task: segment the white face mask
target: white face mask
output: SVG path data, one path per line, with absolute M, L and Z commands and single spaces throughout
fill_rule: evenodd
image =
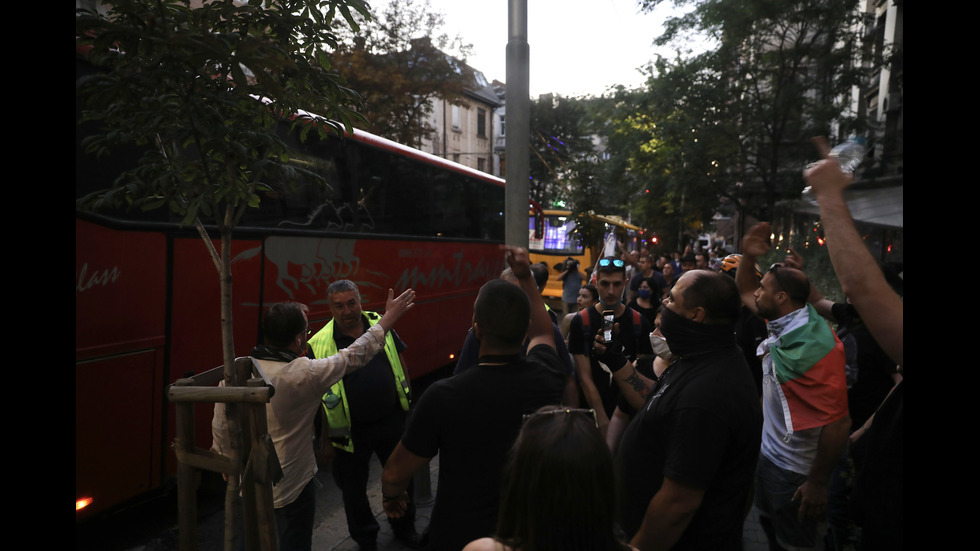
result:
M 653 334 L 652 333 L 650 336 L 651 345 L 654 353 L 659 357 L 665 360 L 668 360 L 673 356 L 664 337 Z

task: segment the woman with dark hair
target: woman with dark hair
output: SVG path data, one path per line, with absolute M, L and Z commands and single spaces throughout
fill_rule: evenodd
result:
M 637 294 L 628 305 L 630 307 L 637 311 L 650 321 L 651 325 L 653 324 L 659 309 L 662 298 L 662 292 L 656 281 L 649 277 L 647 278 L 641 278 Z
M 578 311 L 586 310 L 599 301 L 599 296 L 597 288 L 591 284 L 581 285 L 576 299 L 577 311 L 569 313 L 563 318 L 560 329 L 563 336 L 567 342 L 569 328 L 571 321 Z
M 598 429 L 592 410 L 568 409 L 550 405 L 526 416 L 524 425 L 512 449 L 504 473 L 496 536 L 478 539 L 465 547 L 463 551 L 629 551 L 633 548 L 617 539 L 614 529 L 617 508 L 613 461 L 609 450 Z

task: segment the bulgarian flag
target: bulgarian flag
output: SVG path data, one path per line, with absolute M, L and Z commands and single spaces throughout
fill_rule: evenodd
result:
M 787 428 L 790 432 L 823 426 L 841 418 L 848 412 L 844 347 L 826 321 L 821 318 L 811 304 L 807 303 L 808 322 L 780 335 L 779 342 L 770 348 L 775 373 L 789 410 Z

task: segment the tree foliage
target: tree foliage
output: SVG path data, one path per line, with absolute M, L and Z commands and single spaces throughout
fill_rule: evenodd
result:
M 769 217 L 777 200 L 797 196 L 803 185 L 800 169 L 815 156 L 809 137 L 829 134 L 832 125 L 838 125 L 842 134 L 859 128 L 863 122 L 844 110 L 846 95 L 862 74 L 855 57 L 855 0 L 805 0 L 798 2 L 770 2 L 763 0 L 674 0 L 675 5 L 689 10 L 669 20 L 658 44 L 686 48 L 692 34 L 710 38 L 716 47 L 708 52 L 679 54 L 675 59 L 659 58 L 641 98 L 635 100 L 639 109 L 616 118 L 617 131 L 631 136 L 641 147 L 633 152 L 631 167 L 650 189 L 641 204 L 644 217 L 676 219 L 677 231 L 708 223 L 720 203 L 732 198 L 743 209 L 759 217 Z M 665 0 L 639 0 L 642 9 L 651 10 Z
M 383 12 L 370 18 L 358 18 L 359 29 L 337 28 L 342 39 L 333 58 L 333 66 L 361 95 L 360 113 L 365 117 L 361 125 L 366 130 L 404 144 L 418 147 L 434 130 L 430 118 L 434 99 L 443 99 L 449 102 L 460 102 L 467 87 L 475 84 L 473 72 L 465 63 L 471 47 L 459 37 L 450 37 L 440 31 L 444 23 L 442 14 L 433 11 L 428 1 L 405 0 L 389 3 Z
M 86 210 L 109 207 L 168 208 L 186 224 L 195 224 L 213 258 L 221 288 L 222 350 L 226 385 L 241 385 L 236 381 L 232 324 L 231 233 L 247 208 L 257 206 L 263 194 L 285 192 L 301 173 L 316 178 L 291 162 L 289 150 L 279 132 L 283 122 L 289 122 L 303 137 L 312 131 L 322 134 L 349 129 L 356 114 L 350 107 L 357 96 L 330 67 L 330 50 L 338 44 L 330 24 L 339 16 L 350 25 L 357 25 L 352 14 L 368 12 L 364 0 L 252 0 L 246 3 L 215 0 L 193 8 L 188 0 L 112 0 L 105 13 L 79 11 L 76 15 L 76 50 L 100 70 L 77 79 L 76 97 L 83 107 L 81 119 L 96 131 L 82 141 L 86 151 L 103 156 L 134 145 L 140 153 L 134 167 L 121 173 L 110 188 L 79 199 L 77 206 Z M 238 480 L 231 476 L 226 495 L 226 549 L 235 549 Z M 237 409 L 229 406 L 230 459 L 240 464 L 242 444 Z M 220 253 L 203 224 L 212 223 L 220 236 Z M 315 106 L 324 117 L 303 112 Z
M 594 153 L 587 125 L 587 99 L 571 98 L 547 94 L 530 103 L 530 126 L 529 145 L 531 152 L 529 159 L 529 172 L 530 176 L 529 191 L 531 198 L 548 207 L 569 200 L 572 183 L 576 176 L 576 169 L 586 157 Z
M 114 188 L 90 197 L 82 203 L 89 207 L 126 204 L 146 209 L 167 206 L 188 224 L 202 215 L 224 230 L 234 227 L 246 206 L 256 206 L 262 193 L 294 180 L 297 167 L 289 163 L 288 149 L 277 131 L 282 120 L 292 119 L 303 132 L 343 131 L 357 115 L 350 107 L 357 95 L 334 73 L 329 72 L 329 47 L 337 42 L 327 25 L 339 12 L 352 22 L 350 9 L 365 9 L 362 0 L 286 0 L 238 5 L 230 1 L 213 1 L 193 10 L 186 0 L 115 0 L 105 16 L 83 11 L 76 19 L 77 43 L 91 63 L 105 70 L 77 81 L 77 94 L 84 99 L 84 120 L 97 122 L 105 131 L 90 137 L 83 143 L 89 152 L 104 156 L 123 143 L 145 147 L 138 167 L 121 175 Z M 324 116 L 300 114 L 316 105 Z
M 532 198 L 544 205 L 563 205 L 572 210 L 576 223 L 576 234 L 581 246 L 597 247 L 605 234 L 604 224 L 589 214 L 609 214 L 626 216 L 631 198 L 637 188 L 625 163 L 627 157 L 611 145 L 609 119 L 615 100 L 610 97 L 566 97 L 548 93 L 531 102 L 530 167 L 530 193 Z

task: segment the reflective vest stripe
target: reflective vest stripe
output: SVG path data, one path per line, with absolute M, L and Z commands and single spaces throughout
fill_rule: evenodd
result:
M 334 447 L 353 453 L 354 444 L 351 438 L 351 426 L 349 406 L 342 378 L 338 383 L 334 384 L 322 398 L 323 407 L 329 426 L 328 434 Z M 384 349 L 395 378 L 399 399 L 403 409 L 408 412 L 410 390 L 408 381 L 405 376 L 394 340 L 390 332 L 385 335 Z M 334 320 L 330 320 L 327 325 L 313 336 L 308 342 L 316 358 L 325 358 L 336 354 L 338 350 L 333 334 Z M 370 326 L 376 325 L 381 318 L 378 313 L 362 312 L 368 320 Z

